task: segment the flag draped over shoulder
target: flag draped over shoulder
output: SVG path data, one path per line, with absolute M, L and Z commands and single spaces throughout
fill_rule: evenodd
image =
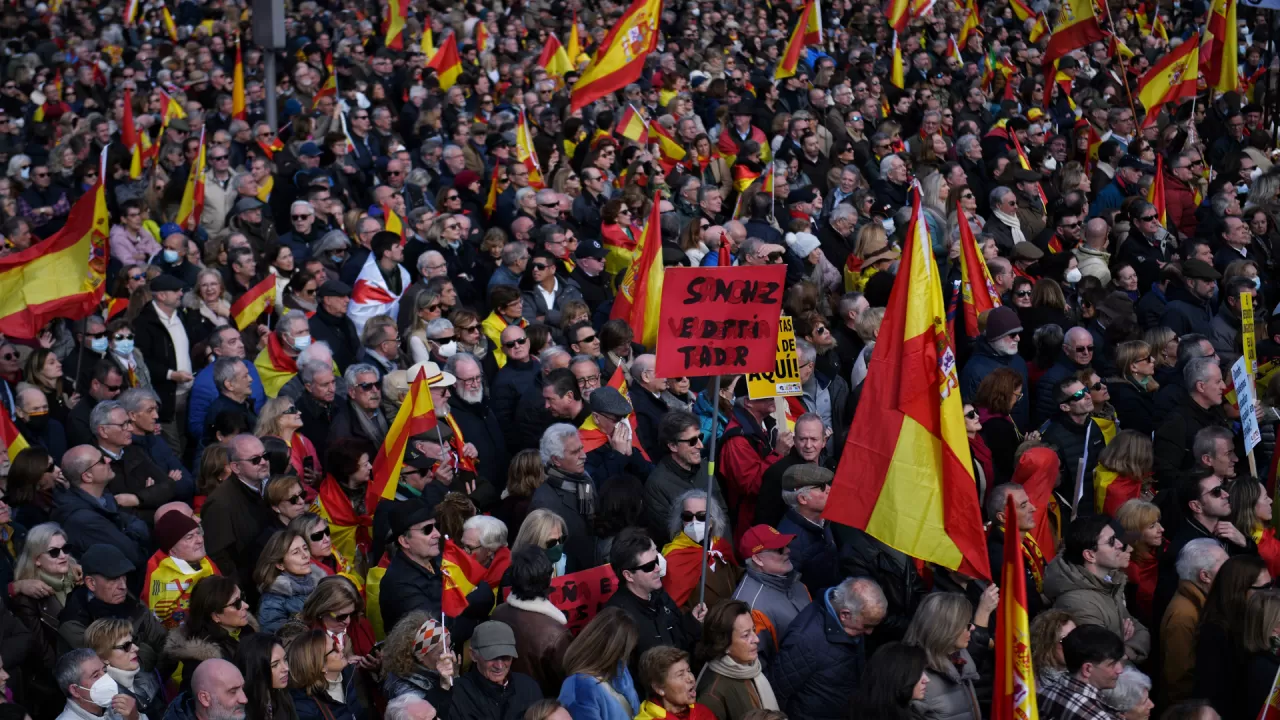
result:
M 370 254 L 360 272 L 353 288 L 348 313 L 358 331 L 362 331 L 365 323 L 371 318 L 380 315 L 395 316 L 398 310 L 401 293 L 392 293 L 373 255 Z M 406 288 L 411 284 L 407 272 L 403 267 L 397 267 L 401 277 L 401 289 Z
M 976 578 L 991 579 L 985 538 L 965 428 L 954 357 L 946 339 L 944 303 L 938 267 L 933 256 L 917 187 L 912 192 L 912 211 L 899 268 L 873 354 L 863 391 L 823 517 L 861 529 L 904 554 L 954 569 Z
M 109 214 L 103 185 L 99 182 L 77 200 L 71 208 L 64 226 L 51 236 L 22 251 L 0 258 L 0 333 L 12 338 L 35 338 L 46 324 L 54 318 L 81 319 L 96 311 L 103 300 L 108 259 Z
M 636 79 L 643 69 L 646 57 L 657 45 L 663 0 L 634 0 L 613 26 L 600 45 L 596 53 L 571 91 L 571 110 L 578 110 L 597 99 L 622 88 Z
M 1042 61 L 1046 69 L 1050 68 L 1056 60 L 1072 51 L 1094 42 L 1103 40 L 1106 36 L 1097 17 L 1093 0 L 1067 0 L 1062 3 L 1059 18 L 1044 52 Z M 1047 70 L 1045 75 L 1052 75 Z
M 579 427 L 579 434 L 584 446 L 584 451 L 588 453 L 603 446 L 609 442 L 609 437 L 603 432 L 595 421 L 594 415 L 589 415 Z M 629 391 L 623 368 L 618 367 L 606 385 L 615 389 L 630 403 Z M 649 457 L 641 445 L 636 429 L 638 424 L 633 405 L 633 410 L 628 416 L 627 420 L 632 429 L 632 448 L 648 461 Z
M 614 302 L 610 319 L 626 319 L 638 342 L 650 348 L 656 345 L 662 289 L 663 271 L 660 224 L 660 198 L 655 197 L 649 220 L 642 233 L 635 261 L 628 266 Z
M 1138 82 L 1137 98 L 1146 109 L 1148 118 L 1154 118 L 1164 104 L 1195 95 L 1198 75 L 1199 35 L 1194 33 L 1188 40 L 1154 64 Z
M 1021 533 L 1017 526 L 1014 493 L 1008 493 L 1005 513 L 1006 521 L 1003 559 L 999 584 L 1000 598 L 997 611 L 996 670 L 991 716 L 992 720 L 1035 720 L 1038 716 L 1035 676 L 1031 661 L 1026 580 Z
M 429 380 L 425 375 L 425 366 L 420 366 L 419 373 L 411 382 L 409 393 L 402 403 L 374 460 L 371 478 L 366 491 L 366 506 L 371 513 L 380 500 L 394 498 L 397 491 L 405 453 L 408 446 L 409 438 L 431 430 L 437 425 L 437 417 L 429 389 Z

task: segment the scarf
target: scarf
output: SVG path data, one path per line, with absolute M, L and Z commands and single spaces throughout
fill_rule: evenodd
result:
M 349 413 L 354 417 L 361 427 L 367 437 L 374 438 L 385 438 L 389 431 L 385 417 L 380 410 L 375 410 L 372 418 L 369 417 L 363 408 L 356 407 L 353 403 Z
M 69 572 L 59 576 L 52 575 L 41 570 L 37 570 L 37 578 L 49 585 L 52 589 L 60 604 L 65 606 L 66 600 L 66 596 L 76 587 L 76 583 L 73 573 Z
M 134 691 L 134 681 L 141 668 L 136 668 L 132 671 L 120 669 L 110 665 L 106 665 L 105 670 L 121 687 L 130 691 Z
M 307 575 L 297 576 L 287 572 L 281 573 L 267 590 L 267 592 L 284 596 L 305 597 L 309 596 L 318 583 L 318 578 L 315 573 L 309 571 Z
M 761 703 L 761 708 L 771 710 L 780 710 L 776 697 L 769 682 L 763 673 L 761 663 L 758 658 L 750 665 L 742 665 L 725 654 L 709 662 L 706 668 L 728 678 L 738 680 L 752 680 Z
M 593 518 L 596 510 L 594 489 L 586 474 L 571 475 L 558 468 L 548 467 L 546 482 L 555 488 L 576 494 L 579 513 L 589 519 Z
M 256 196 L 262 203 L 267 203 L 274 186 L 274 176 L 268 175 L 259 185 L 259 190 Z
M 1018 243 L 1028 242 L 1021 229 L 1020 222 L 1016 215 L 1011 215 L 998 210 L 993 210 L 993 215 L 1011 229 L 1015 247 Z
M 1043 583 L 1046 560 L 1037 543 L 1030 534 L 1024 534 L 1021 547 L 1027 569 L 1031 572 L 1038 593 L 1043 593 Z

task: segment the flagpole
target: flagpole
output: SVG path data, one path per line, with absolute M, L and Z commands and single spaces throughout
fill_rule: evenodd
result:
M 1127 75 L 1127 64 L 1124 57 L 1124 54 L 1117 51 L 1116 54 L 1119 58 L 1122 71 L 1122 79 L 1130 108 L 1134 115 L 1135 123 L 1137 115 L 1132 93 L 1130 90 Z M 1108 19 L 1113 37 L 1115 37 L 1115 24 L 1111 12 L 1109 3 L 1105 2 L 1103 4 L 1106 8 Z M 1057 67 L 1055 62 L 1055 73 Z M 1119 41 L 1118 36 L 1115 40 Z
M 722 378 L 719 374 L 713 378 L 711 403 L 712 409 L 712 422 L 709 443 L 709 455 L 706 463 L 707 471 L 706 500 L 707 508 L 710 509 L 714 500 L 714 489 L 715 462 L 720 411 L 719 406 L 721 383 Z M 704 533 L 702 544 L 702 557 L 698 604 L 704 604 L 708 564 L 708 557 L 712 534 L 712 528 L 708 525 Z M 722 252 L 726 251 L 722 243 Z

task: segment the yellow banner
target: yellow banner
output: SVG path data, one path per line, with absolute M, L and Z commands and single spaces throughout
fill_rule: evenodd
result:
M 775 368 L 772 372 L 746 374 L 750 399 L 773 397 L 798 396 L 803 394 L 800 381 L 799 362 L 791 317 L 783 315 L 779 320 L 779 330 L 777 343 Z
M 1242 335 L 1243 355 L 1246 359 L 1246 366 L 1252 380 L 1256 380 L 1258 368 L 1257 364 L 1255 320 L 1253 305 L 1253 294 L 1244 291 L 1240 297 L 1240 307 L 1242 319 Z

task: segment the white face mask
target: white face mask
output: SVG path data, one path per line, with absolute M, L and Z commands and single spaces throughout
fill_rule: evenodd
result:
M 453 357 L 457 353 L 458 349 L 456 341 L 451 341 L 446 344 L 440 345 L 438 350 L 440 357 L 447 358 Z
M 659 578 L 665 577 L 667 573 L 667 562 L 665 558 L 662 554 L 658 554 L 657 558 L 658 562 L 658 572 Z
M 881 222 L 887 234 L 892 235 L 895 229 L 895 221 L 892 219 L 887 219 Z
M 1077 283 L 1082 279 L 1082 272 L 1077 268 L 1070 268 L 1065 274 L 1065 279 L 1067 282 L 1072 284 Z
M 91 702 L 105 709 L 110 707 L 115 696 L 119 694 L 119 686 L 115 679 L 105 673 L 95 681 L 91 687 L 87 688 L 80 686 L 81 688 L 89 691 L 89 698 Z
M 700 543 L 704 540 L 706 528 L 706 522 L 695 520 L 684 524 L 683 529 L 686 535 L 695 541 Z

